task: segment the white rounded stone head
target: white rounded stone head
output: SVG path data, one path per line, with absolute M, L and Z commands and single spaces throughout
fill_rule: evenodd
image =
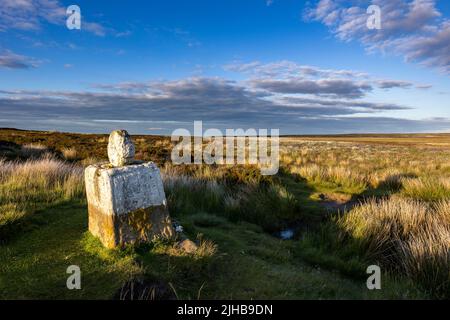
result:
M 130 136 L 126 130 L 116 130 L 111 133 L 109 137 L 108 150 L 108 155 L 109 161 L 112 165 L 116 167 L 123 166 L 127 164 L 131 164 L 134 160 L 135 152 L 135 148 Z

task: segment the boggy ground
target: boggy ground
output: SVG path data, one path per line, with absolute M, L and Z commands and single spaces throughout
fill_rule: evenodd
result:
M 161 242 L 127 248 L 122 251 L 105 249 L 87 231 L 87 215 L 82 172 L 84 165 L 106 159 L 107 135 L 89 135 L 9 130 L 0 130 L 0 191 L 0 299 L 42 298 L 47 299 L 121 299 L 177 299 L 220 299 L 298 299 L 449 298 L 450 172 L 450 150 L 446 147 L 449 135 L 414 135 L 414 143 L 403 144 L 404 136 L 370 136 L 377 142 L 361 141 L 361 136 L 354 136 L 355 141 L 339 141 L 340 137 L 282 138 L 281 169 L 278 175 L 270 177 L 260 176 L 258 168 L 250 166 L 171 166 L 169 159 L 172 146 L 168 138 L 152 136 L 133 136 L 139 159 L 156 161 L 162 172 L 171 215 L 184 228 L 186 235 L 201 244 L 196 254 L 186 254 L 170 243 Z M 366 267 L 376 263 L 382 267 L 382 290 L 369 291 L 366 286 Z M 66 289 L 66 268 L 71 265 L 79 265 L 82 272 L 82 290 Z M 281 240 L 273 235 L 291 226 L 296 232 L 292 240 Z

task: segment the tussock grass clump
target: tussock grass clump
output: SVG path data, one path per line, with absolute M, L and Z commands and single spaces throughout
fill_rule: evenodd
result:
M 243 186 L 233 195 L 231 202 L 229 197 L 225 209 L 226 217 L 233 221 L 244 221 L 256 224 L 262 227 L 266 232 L 274 232 L 284 227 L 286 223 L 302 219 L 302 211 L 296 198 L 283 187 L 275 184 L 267 186 L 253 185 L 247 185 Z
M 163 176 L 165 190 L 167 194 L 170 211 L 179 214 L 191 214 L 199 211 L 214 212 L 219 211 L 222 206 L 223 201 L 223 197 L 225 193 L 224 187 L 216 181 L 207 179 L 200 179 L 185 175 L 172 175 L 166 172 Z
M 375 259 L 392 269 L 404 273 L 430 291 L 435 295 L 449 297 L 450 287 L 450 201 L 431 204 L 417 200 L 395 197 L 379 201 L 372 199 L 355 208 L 337 220 L 337 225 L 341 230 L 343 237 L 349 239 L 351 243 L 356 243 L 360 250 L 366 254 L 369 259 Z
M 63 193 L 66 197 L 70 198 L 83 189 L 83 171 L 82 167 L 64 162 L 50 156 L 40 159 L 30 160 L 23 162 L 0 162 L 0 181 L 2 184 L 3 192 L 12 192 L 7 196 L 14 196 L 16 190 L 26 190 L 28 194 L 35 192 L 49 193 L 49 191 Z M 16 194 L 15 196 L 25 196 Z
M 402 183 L 403 187 L 402 194 L 408 197 L 425 200 L 426 201 L 437 201 L 446 199 L 450 199 L 450 178 L 430 177 L 423 177 L 416 179 L 405 179 Z
M 370 255 L 378 257 L 392 259 L 391 255 L 399 241 L 405 241 L 412 235 L 417 233 L 427 221 L 429 207 L 427 205 L 415 200 L 399 199 L 389 199 L 378 201 L 372 198 L 358 206 L 338 219 L 337 223 L 339 227 L 353 239 L 357 240 L 361 245 Z
M 218 251 L 218 246 L 212 241 L 208 239 L 204 239 L 203 235 L 199 234 L 197 237 L 198 241 L 199 241 L 199 245 L 195 253 L 195 257 L 196 257 L 200 259 L 213 257 Z
M 66 147 L 66 148 L 61 149 L 61 152 L 64 158 L 65 159 L 69 161 L 73 161 L 78 159 L 78 154 L 76 148 L 73 147 L 69 148 Z
M 298 166 L 295 165 L 290 167 L 290 172 L 294 174 L 298 174 L 314 184 L 324 185 L 331 184 L 335 185 L 344 189 L 353 191 L 366 189 L 367 185 L 364 177 L 354 172 L 349 168 L 338 166 L 329 167 L 327 166 L 320 166 L 316 164 L 308 164 L 310 165 Z

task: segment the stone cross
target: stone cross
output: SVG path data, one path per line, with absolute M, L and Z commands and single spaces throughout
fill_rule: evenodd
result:
M 146 242 L 159 238 L 171 238 L 175 236 L 168 210 L 162 181 L 158 167 L 152 162 L 139 162 L 134 159 L 135 148 L 129 135 L 125 130 L 117 130 L 112 132 L 109 138 L 108 151 L 109 163 L 101 163 L 89 166 L 85 170 L 85 179 L 89 218 L 89 230 L 93 235 L 98 237 L 104 245 L 109 248 L 122 247 L 127 244 Z

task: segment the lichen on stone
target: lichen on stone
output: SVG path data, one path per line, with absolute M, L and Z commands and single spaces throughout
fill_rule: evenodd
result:
M 131 163 L 134 161 L 135 151 L 135 147 L 132 141 L 130 136 L 126 130 L 115 130 L 110 134 L 108 146 L 108 157 L 110 162 L 114 167 L 118 167 L 126 165 Z

